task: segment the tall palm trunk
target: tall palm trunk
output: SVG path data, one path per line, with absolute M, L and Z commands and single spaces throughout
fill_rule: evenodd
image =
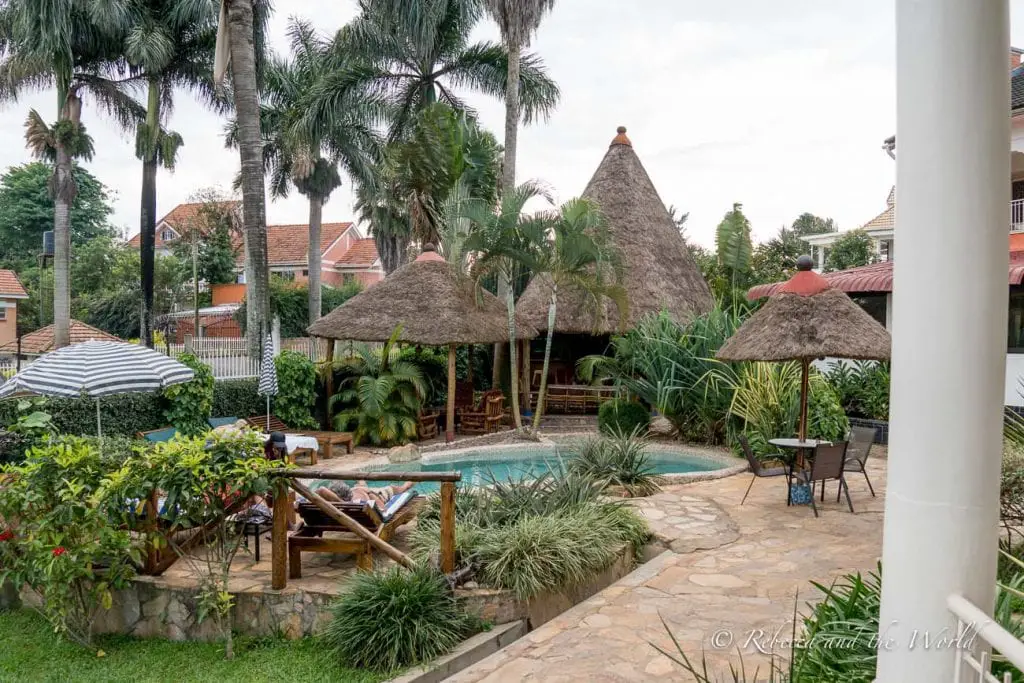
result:
M 50 190 L 54 201 L 54 348 L 61 348 L 70 344 L 70 253 L 71 249 L 70 232 L 70 212 L 77 190 L 73 174 L 71 153 L 61 140 L 61 136 L 56 136 L 56 162 Z M 61 100 L 60 119 L 69 122 L 76 128 L 80 125 L 82 102 L 77 93 L 77 87 L 69 87 Z
M 515 187 L 517 141 L 518 125 L 520 117 L 520 107 L 519 86 L 521 45 L 510 41 L 508 47 L 507 83 L 505 97 L 506 110 L 505 117 L 505 140 L 503 157 L 501 190 L 503 195 L 509 195 Z M 492 369 L 492 385 L 497 387 L 500 383 L 504 360 L 503 345 L 497 343 L 494 348 L 494 365 Z M 511 293 L 504 291 L 506 286 L 510 288 L 512 284 L 498 283 L 498 298 L 507 298 Z M 514 361 L 510 360 L 513 374 L 515 373 Z
M 555 324 L 557 301 L 557 286 L 553 284 L 549 302 L 547 333 L 541 379 L 533 425 L 535 429 L 539 428 L 545 406 L 547 383 Z
M 517 343 L 516 338 L 515 306 L 514 295 L 510 275 L 506 275 L 503 279 L 506 280 L 506 302 L 508 315 L 509 341 L 509 355 L 511 371 L 510 376 L 511 388 L 512 413 L 516 428 L 521 430 L 522 424 L 519 402 L 519 383 L 518 372 L 516 371 L 517 359 L 516 347 Z
M 160 103 L 160 84 L 158 79 L 151 78 L 148 85 L 148 97 L 146 123 L 146 132 L 148 139 L 143 150 L 143 176 L 141 194 L 140 227 L 140 271 L 143 300 L 140 322 L 140 337 L 143 344 L 149 348 L 153 348 L 152 326 L 154 294 L 155 243 L 157 188 L 157 146 L 159 139 Z
M 260 335 L 269 331 L 269 273 L 267 257 L 267 238 L 265 208 L 265 191 L 259 101 L 255 64 L 253 11 L 252 0 L 228 0 L 228 19 L 230 35 L 231 68 L 235 107 L 237 115 L 243 201 L 243 222 L 246 235 L 246 257 L 250 265 L 251 278 L 246 281 L 247 319 L 250 352 L 255 358 L 259 356 L 261 345 Z
M 321 297 L 321 251 L 320 247 L 321 237 L 323 198 L 315 193 L 311 193 L 309 197 L 309 236 L 308 259 L 308 304 L 309 324 L 312 324 L 321 317 L 322 306 Z
M 56 147 L 56 161 L 54 177 L 55 186 L 54 199 L 54 275 L 53 298 L 54 334 L 54 349 L 70 345 L 70 211 L 73 195 L 63 191 L 64 187 L 73 186 L 71 157 L 63 144 L 58 140 Z

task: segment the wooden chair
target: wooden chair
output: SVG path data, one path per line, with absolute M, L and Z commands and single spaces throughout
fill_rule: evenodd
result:
M 301 553 L 309 552 L 356 554 L 358 568 L 367 571 L 373 570 L 372 547 L 369 542 L 349 531 L 328 516 L 315 505 L 307 502 L 298 504 L 298 512 L 302 520 L 302 525 L 288 536 L 289 578 L 296 579 L 301 578 Z M 398 528 L 415 518 L 422 504 L 422 498 L 413 494 L 395 511 L 385 518 L 375 506 L 364 503 L 340 502 L 331 503 L 339 510 L 369 530 L 384 542 L 390 542 Z M 324 536 L 325 532 L 338 533 L 329 537 Z
M 474 404 L 474 392 L 472 383 L 467 381 L 457 381 L 455 388 L 455 408 L 457 416 L 462 410 L 473 410 Z
M 482 395 L 480 404 L 475 411 L 463 412 L 461 416 L 461 432 L 469 434 L 485 434 L 494 431 L 498 431 L 503 420 L 504 396 L 501 390 L 489 390 Z
M 419 440 L 429 440 L 437 437 L 439 432 L 438 423 L 440 412 L 436 410 L 432 410 L 428 412 L 424 412 L 421 410 L 418 416 L 417 432 Z
M 548 390 L 545 397 L 545 413 L 551 413 L 556 412 L 561 413 L 565 413 L 567 408 L 567 392 L 566 388 L 557 386 L 549 386 Z

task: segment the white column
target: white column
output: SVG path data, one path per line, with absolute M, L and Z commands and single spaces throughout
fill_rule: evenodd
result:
M 885 508 L 880 652 L 877 679 L 880 683 L 953 681 L 954 649 L 923 648 L 924 632 L 938 638 L 944 628 L 955 634 L 956 620 L 946 609 L 947 594 L 960 593 L 984 610 L 991 611 L 994 591 L 1008 287 L 1006 278 L 1010 148 L 1008 75 L 1009 23 L 1007 0 L 897 0 L 897 223 L 902 247 L 900 258 L 894 261 L 893 367 L 888 489 Z M 909 647 L 916 630 L 916 647 Z

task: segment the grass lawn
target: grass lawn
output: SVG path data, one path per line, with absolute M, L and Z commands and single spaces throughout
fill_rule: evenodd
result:
M 34 612 L 22 610 L 14 612 L 0 612 L 0 681 L 21 683 L 81 681 L 140 683 L 235 682 L 251 683 L 293 681 L 331 681 L 345 683 L 377 683 L 387 677 L 343 668 L 332 661 L 317 640 L 236 639 L 236 658 L 226 662 L 221 645 L 213 643 L 179 643 L 161 640 L 141 640 L 119 636 L 98 638 L 98 645 L 106 654 L 101 658 L 56 636 L 45 621 Z

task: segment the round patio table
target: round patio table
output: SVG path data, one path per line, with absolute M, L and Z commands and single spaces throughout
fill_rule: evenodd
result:
M 819 445 L 827 442 L 819 440 L 809 439 L 802 440 L 797 438 L 777 438 L 768 440 L 768 443 L 779 448 L 793 450 L 795 451 L 795 464 L 800 467 L 804 466 L 805 451 L 811 451 Z

